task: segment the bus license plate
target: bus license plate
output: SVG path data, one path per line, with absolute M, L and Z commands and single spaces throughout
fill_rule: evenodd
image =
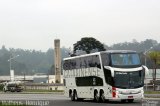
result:
M 128 96 L 128 99 L 133 99 L 133 96 Z

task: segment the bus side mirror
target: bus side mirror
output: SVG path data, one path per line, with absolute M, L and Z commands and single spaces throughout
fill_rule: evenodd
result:
M 145 73 L 145 77 L 149 75 L 149 70 L 146 66 L 142 65 L 143 69 L 144 67 Z
M 111 71 L 111 76 L 114 77 L 114 69 L 109 66 L 105 66 L 103 67 Z

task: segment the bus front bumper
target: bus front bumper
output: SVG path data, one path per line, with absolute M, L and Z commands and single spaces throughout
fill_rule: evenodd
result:
M 145 98 L 144 97 L 143 93 L 140 93 L 136 94 L 117 94 L 116 97 L 111 98 L 117 100 L 130 99 L 139 99 L 137 100 L 141 99 Z

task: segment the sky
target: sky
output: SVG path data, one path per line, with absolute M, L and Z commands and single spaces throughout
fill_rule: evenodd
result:
M 81 38 L 86 37 L 93 37 L 105 44 L 109 46 L 116 43 L 125 42 L 131 42 L 134 38 L 138 41 L 142 41 L 146 39 L 152 39 L 160 41 L 160 0 L 0 0 L 0 48 L 3 44 L 7 48 L 12 48 L 33 49 L 37 50 L 46 51 L 50 48 L 54 48 L 54 39 L 60 39 L 61 43 L 61 47 L 73 48 L 73 44 L 80 40 Z

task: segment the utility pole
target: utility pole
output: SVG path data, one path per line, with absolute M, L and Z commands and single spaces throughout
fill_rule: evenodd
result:
M 17 55 L 13 57 L 10 55 L 10 59 L 7 61 L 11 62 L 8 64 L 10 64 L 9 68 L 10 66 L 10 81 L 13 81 L 14 78 L 11 77 L 15 77 L 13 75 L 14 71 L 11 71 L 12 69 L 11 61 L 19 56 L 20 55 Z
M 26 90 L 26 82 L 25 84 L 26 79 L 25 72 L 24 73 L 24 90 Z
M 49 69 L 48 72 L 48 90 L 50 90 L 49 87 Z

